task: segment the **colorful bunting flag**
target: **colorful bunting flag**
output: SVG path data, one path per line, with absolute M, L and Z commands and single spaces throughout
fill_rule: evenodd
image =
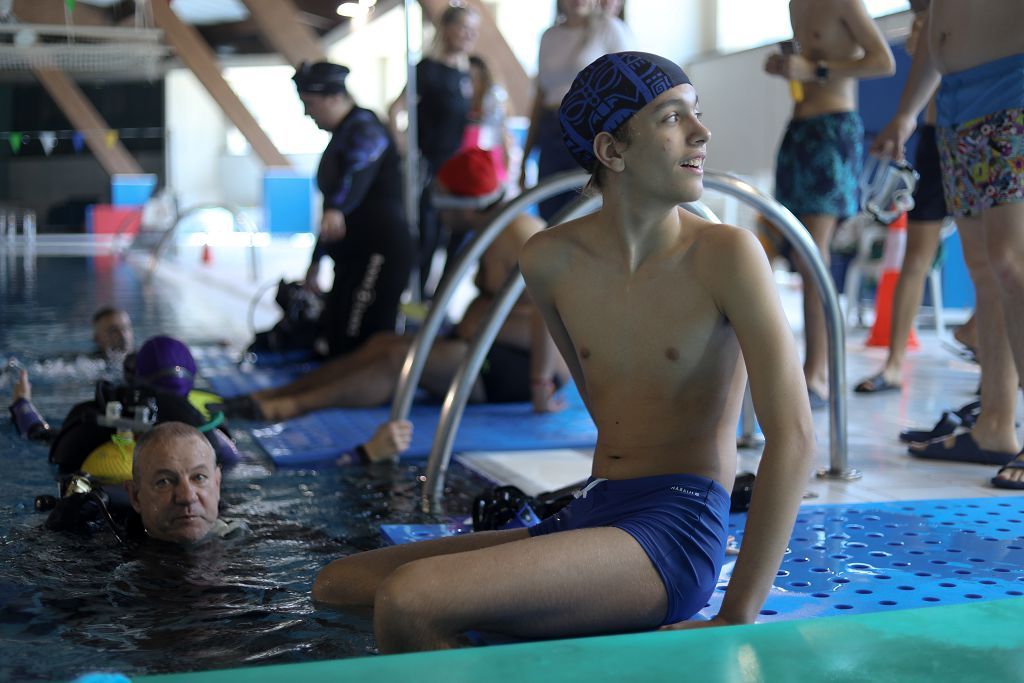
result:
M 17 155 L 21 149 L 24 138 L 24 134 L 18 132 L 14 132 L 9 134 L 8 138 L 12 151 Z
M 57 137 L 55 131 L 40 131 L 38 137 L 44 152 L 47 156 L 51 154 L 56 144 Z
M 72 143 L 75 151 L 80 153 L 84 147 L 85 141 L 83 134 L 77 131 L 72 134 Z
M 65 0 L 65 4 L 67 11 L 72 12 L 73 12 L 75 5 L 75 0 Z
M 118 131 L 112 129 L 107 131 L 105 137 L 106 145 L 108 149 L 114 147 L 118 140 Z

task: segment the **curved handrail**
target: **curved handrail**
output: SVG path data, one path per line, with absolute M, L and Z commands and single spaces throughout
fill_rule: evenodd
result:
M 255 235 L 258 231 L 256 227 L 251 220 L 235 206 L 218 203 L 209 203 L 193 206 L 180 213 L 175 221 L 163 234 L 153 249 L 153 252 L 147 272 L 147 278 L 152 278 L 158 263 L 180 224 L 187 218 L 194 214 L 204 210 L 219 209 L 228 211 L 232 216 L 234 226 L 244 228 L 243 232 Z M 255 240 L 250 238 L 249 248 L 250 254 L 250 280 L 259 281 L 258 257 Z
M 590 177 L 584 171 L 555 174 L 514 199 L 498 213 L 489 225 L 485 228 L 463 248 L 435 294 L 423 324 L 417 332 L 403 362 L 392 403 L 390 420 L 408 419 L 415 392 L 422 375 L 427 356 L 437 336 L 455 292 L 485 251 L 512 220 L 538 202 L 565 191 L 581 188 Z
M 705 188 L 723 193 L 745 202 L 757 210 L 777 228 L 810 268 L 813 282 L 824 305 L 829 357 L 830 453 L 830 468 L 818 472 L 819 476 L 848 480 L 859 479 L 862 473 L 848 467 L 845 352 L 845 332 L 837 293 L 831 276 L 815 244 L 807 231 L 795 216 L 772 197 L 746 182 L 728 173 L 705 171 L 703 183 Z
M 443 402 L 430 455 L 426 467 L 422 506 L 425 512 L 438 511 L 438 504 L 443 495 L 444 484 L 454 445 L 456 433 L 480 370 L 493 343 L 512 309 L 524 291 L 525 283 L 517 265 L 510 273 L 506 281 L 470 343 L 469 348 L 453 379 Z M 601 203 L 601 197 L 590 197 L 574 202 L 554 216 L 551 225 L 571 220 L 595 210 Z
M 704 180 L 705 188 L 722 192 L 752 205 L 775 225 L 812 267 L 812 277 L 824 303 L 829 335 L 831 397 L 830 449 L 830 468 L 819 475 L 848 479 L 859 479 L 860 473 L 847 467 L 847 447 L 846 430 L 844 333 L 837 295 L 831 278 L 815 245 L 802 225 L 790 212 L 768 195 L 732 175 L 707 171 Z M 525 284 L 517 268 L 509 277 L 475 337 L 471 342 L 467 356 L 458 369 L 443 403 L 433 445 L 426 468 L 422 505 L 425 512 L 438 512 L 457 429 L 484 359 L 514 303 L 522 293 Z M 714 222 L 721 222 L 713 212 L 700 202 L 683 205 L 687 210 Z

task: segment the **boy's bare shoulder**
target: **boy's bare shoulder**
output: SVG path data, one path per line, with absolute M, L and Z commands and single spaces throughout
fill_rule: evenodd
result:
M 760 242 L 751 231 L 737 226 L 704 222 L 697 230 L 694 241 L 698 256 L 697 262 L 700 272 L 715 280 L 723 276 L 727 277 L 741 269 L 745 271 L 767 263 L 767 258 Z
M 522 249 L 520 256 L 520 262 L 524 273 L 536 268 L 551 268 L 567 264 L 570 256 L 574 251 L 585 247 L 587 231 L 591 216 L 585 216 L 578 219 L 557 225 L 540 231 L 531 236 Z

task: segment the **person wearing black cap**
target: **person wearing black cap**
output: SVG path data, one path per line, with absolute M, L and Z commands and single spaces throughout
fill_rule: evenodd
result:
M 713 620 L 686 625 L 721 625 L 753 622 L 771 586 L 787 546 L 814 451 L 813 424 L 796 348 L 763 250 L 752 232 L 703 220 L 678 206 L 700 198 L 709 131 L 701 121 L 696 91 L 680 67 L 654 54 L 627 52 L 602 56 L 580 72 L 560 106 L 564 143 L 578 163 L 590 172 L 605 201 L 597 212 L 535 234 L 525 246 L 519 260 L 532 302 L 540 309 L 598 429 L 591 478 L 567 507 L 532 528 L 475 533 L 375 550 L 336 560 L 321 571 L 313 586 L 313 598 L 338 607 L 373 606 L 378 647 L 384 652 L 456 647 L 463 631 L 484 630 L 526 639 L 626 632 L 675 624 L 700 611 L 714 591 L 725 556 L 730 499 L 737 463 L 735 436 L 747 372 L 766 443 L 752 497 L 744 540 L 721 611 Z
M 321 334 L 327 343 L 329 355 L 333 356 L 353 351 L 375 333 L 395 330 L 401 296 L 408 284 L 413 262 L 413 245 L 402 201 L 402 182 L 399 155 L 386 128 L 374 113 L 355 104 L 344 83 L 350 69 L 337 64 L 321 62 L 301 64 L 293 78 L 307 114 L 320 128 L 333 134 L 322 156 L 317 173 L 317 184 L 323 196 L 323 215 L 305 285 L 316 292 L 321 257 L 328 256 L 334 260 L 334 283 L 325 298 L 325 307 L 320 319 Z
M 328 407 L 364 407 L 380 405 L 392 398 L 405 357 L 413 339 L 410 335 L 378 334 L 353 353 L 332 360 L 288 384 L 229 401 L 229 413 L 252 418 L 280 421 Z M 538 412 L 556 410 L 561 406 L 554 397 L 556 386 L 569 377 L 528 298 L 524 296 L 511 310 L 492 347 L 471 398 L 477 402 L 502 403 L 531 401 Z M 435 340 L 425 365 L 420 387 L 438 398 L 443 397 L 500 290 L 516 268 L 519 252 L 526 241 L 543 227 L 541 221 L 523 213 L 511 221 L 482 254 L 475 283 L 479 291 L 449 337 Z M 502 208 L 503 189 L 499 182 L 494 157 L 484 150 L 470 147 L 448 160 L 438 171 L 432 200 L 457 235 L 486 227 Z

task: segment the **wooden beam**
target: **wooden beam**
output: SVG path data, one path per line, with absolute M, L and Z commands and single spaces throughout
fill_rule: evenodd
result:
M 169 6 L 168 0 L 152 0 L 151 5 L 156 24 L 164 31 L 165 39 L 175 50 L 178 57 L 195 75 L 227 116 L 243 135 L 259 158 L 269 167 L 291 167 L 290 162 L 282 155 L 223 77 L 214 53 L 195 28 L 181 21 Z
M 499 30 L 491 11 L 479 0 L 466 0 L 466 4 L 474 8 L 481 19 L 479 34 L 474 52 L 485 60 L 497 79 L 509 93 L 510 114 L 521 115 L 529 115 L 535 90 L 528 75 Z M 437 26 L 442 14 L 449 5 L 449 0 L 419 0 L 426 16 Z
M 326 61 L 326 55 L 315 32 L 305 23 L 300 21 L 297 9 L 291 0 L 243 0 L 263 34 L 276 51 L 280 53 L 294 67 L 303 62 Z
M 108 133 L 110 129 L 106 122 L 80 89 L 63 71 L 51 68 L 36 68 L 34 74 L 77 131 L 83 135 L 86 144 L 108 174 L 135 174 L 142 173 L 141 167 L 118 139 L 112 144 L 108 144 Z

